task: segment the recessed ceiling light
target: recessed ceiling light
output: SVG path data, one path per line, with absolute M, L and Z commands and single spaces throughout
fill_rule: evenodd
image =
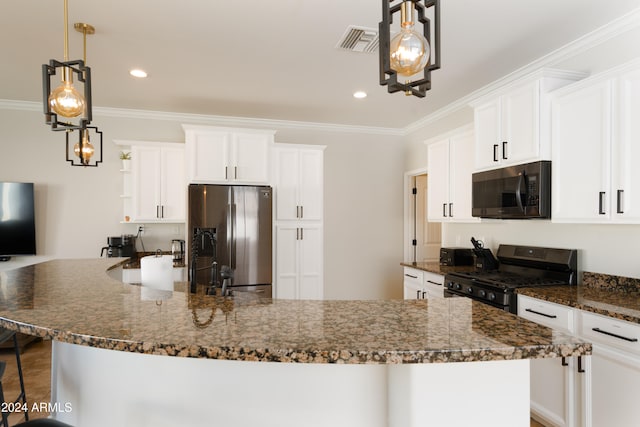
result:
M 359 99 L 365 98 L 367 97 L 367 93 L 363 91 L 356 91 L 355 93 L 354 91 L 353 97 Z
M 145 78 L 147 77 L 147 73 L 143 70 L 139 69 L 133 69 L 129 71 L 130 75 L 139 78 Z

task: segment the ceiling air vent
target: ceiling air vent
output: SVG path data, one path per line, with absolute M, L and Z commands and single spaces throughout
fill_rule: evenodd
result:
M 378 48 L 379 42 L 378 31 L 374 29 L 353 26 L 349 26 L 336 46 L 338 49 L 356 52 L 369 53 L 375 52 Z

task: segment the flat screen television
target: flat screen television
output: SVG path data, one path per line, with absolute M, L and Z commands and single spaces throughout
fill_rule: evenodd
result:
M 36 255 L 35 224 L 34 183 L 0 182 L 0 261 L 7 261 L 12 255 Z

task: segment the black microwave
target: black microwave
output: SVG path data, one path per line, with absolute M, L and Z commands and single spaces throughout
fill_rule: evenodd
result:
M 531 218 L 546 219 L 551 218 L 551 161 L 538 161 L 530 163 L 475 173 L 472 174 L 472 216 L 484 218 L 513 219 L 527 219 Z

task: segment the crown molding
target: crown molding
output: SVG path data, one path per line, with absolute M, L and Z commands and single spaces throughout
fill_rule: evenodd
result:
M 546 67 L 552 68 L 554 64 L 557 64 L 574 56 L 583 53 L 592 48 L 626 32 L 640 27 L 640 7 L 551 52 L 491 83 L 462 97 L 457 100 L 419 120 L 410 124 L 403 129 L 405 135 L 415 132 L 443 118 L 468 107 L 470 103 L 520 79 L 536 72 Z M 554 70 L 557 74 L 560 70 Z
M 541 69 L 559 63 L 624 33 L 640 26 L 640 7 L 625 15 L 573 41 L 487 85 L 410 124 L 403 128 L 391 128 L 280 120 L 211 115 L 192 114 L 104 107 L 94 107 L 94 114 L 113 117 L 171 121 L 186 123 L 218 126 L 305 130 L 347 133 L 406 136 L 465 108 L 475 100 L 497 90 Z M 20 101 L 0 99 L 0 109 L 6 109 L 26 111 L 41 111 L 43 105 L 39 102 Z
M 368 134 L 402 136 L 404 133 L 402 128 L 391 128 L 308 122 L 266 119 L 196 114 L 118 108 L 104 107 L 93 107 L 93 116 L 99 115 L 107 117 L 170 121 L 200 125 L 236 127 L 246 127 L 276 129 L 291 129 L 346 133 Z M 42 111 L 42 106 L 41 102 L 21 101 L 0 99 L 0 109 L 4 109 L 24 111 Z

